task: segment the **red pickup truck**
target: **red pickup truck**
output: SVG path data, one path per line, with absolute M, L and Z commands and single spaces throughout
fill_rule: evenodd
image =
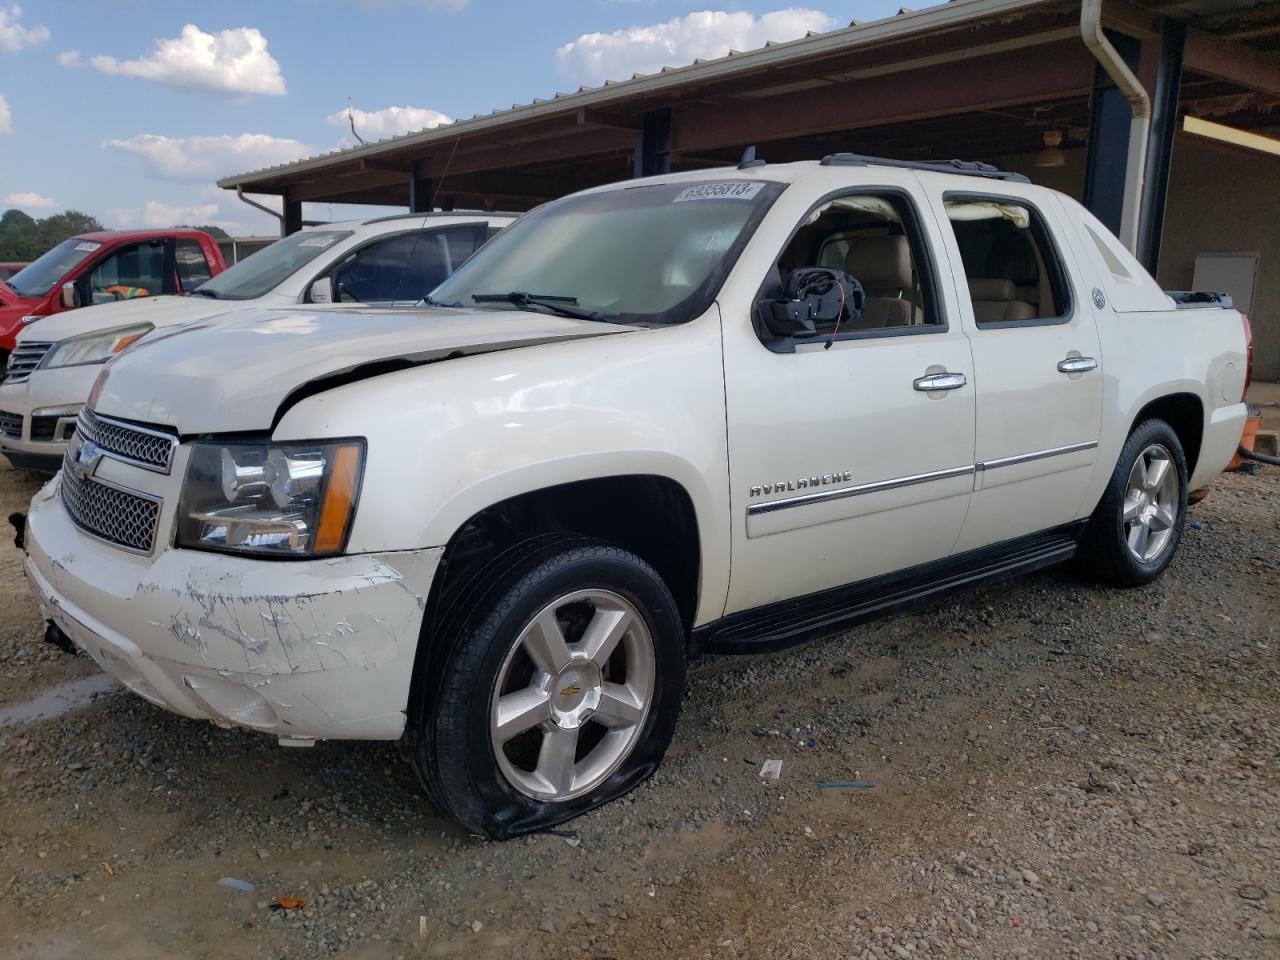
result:
M 0 372 L 21 328 L 43 316 L 74 308 L 136 297 L 188 293 L 226 267 L 214 238 L 204 232 L 186 229 L 132 231 L 103 231 L 78 235 L 60 243 L 0 285 Z

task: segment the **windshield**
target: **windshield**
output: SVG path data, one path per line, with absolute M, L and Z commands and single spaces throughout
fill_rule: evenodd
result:
M 22 297 L 39 297 L 45 295 L 75 267 L 102 246 L 100 242 L 75 238 L 70 238 L 55 246 L 9 279 L 7 285 Z
M 352 236 L 352 231 L 304 230 L 277 241 L 232 266 L 217 276 L 201 284 L 196 290 L 197 294 L 229 300 L 255 299 L 264 295 L 340 241 Z
M 538 298 L 558 298 L 586 315 L 617 322 L 682 323 L 704 312 L 754 228 L 783 187 L 778 183 L 742 179 L 736 180 L 643 185 L 567 197 L 537 209 L 495 237 L 431 294 L 432 301 L 451 306 L 474 306 L 479 302 L 492 309 L 555 309 Z

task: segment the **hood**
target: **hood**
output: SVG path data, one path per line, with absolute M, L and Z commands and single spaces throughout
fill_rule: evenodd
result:
M 175 426 L 183 435 L 270 430 L 283 403 L 339 383 L 430 362 L 569 339 L 605 336 L 639 328 L 512 310 L 491 311 L 450 309 L 288 309 L 250 309 L 146 337 L 106 366 L 94 390 L 93 409 L 101 414 L 145 423 Z
M 0 305 L 6 305 L 14 302 L 19 298 L 15 291 L 2 280 L 0 280 Z
M 11 349 L 15 338 L 21 329 L 25 326 L 21 321 L 40 301 L 33 298 L 18 298 L 15 293 L 13 300 L 0 303 L 0 348 Z
M 29 325 L 32 332 L 25 336 L 29 338 L 56 342 L 72 337 L 121 327 L 137 323 L 150 323 L 159 328 L 185 323 L 221 314 L 237 308 L 237 302 L 217 300 L 206 297 L 157 296 L 120 301 L 63 311 L 42 318 Z

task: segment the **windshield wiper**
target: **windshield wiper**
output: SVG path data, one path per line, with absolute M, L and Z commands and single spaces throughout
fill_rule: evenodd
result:
M 211 290 L 207 290 L 200 288 L 198 288 L 192 291 L 193 295 L 199 295 L 215 299 L 219 299 L 219 294 L 215 291 Z
M 452 308 L 459 308 L 464 305 L 460 302 L 456 301 L 448 302 L 438 301 L 429 295 L 423 297 L 418 301 L 418 305 L 425 306 L 443 307 Z
M 534 294 L 520 291 L 513 291 L 505 294 L 473 294 L 472 299 L 475 303 L 498 302 L 509 302 L 523 309 L 535 306 L 540 306 L 560 315 L 578 319 L 609 322 L 599 311 L 590 311 L 572 306 L 578 303 L 578 297 Z

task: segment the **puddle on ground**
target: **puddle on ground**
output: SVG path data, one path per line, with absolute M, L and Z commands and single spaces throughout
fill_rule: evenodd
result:
M 124 689 L 115 679 L 105 673 L 98 673 L 58 685 L 25 702 L 9 705 L 0 705 L 0 728 L 20 726 L 61 716 L 87 705 L 98 695 L 112 691 Z

